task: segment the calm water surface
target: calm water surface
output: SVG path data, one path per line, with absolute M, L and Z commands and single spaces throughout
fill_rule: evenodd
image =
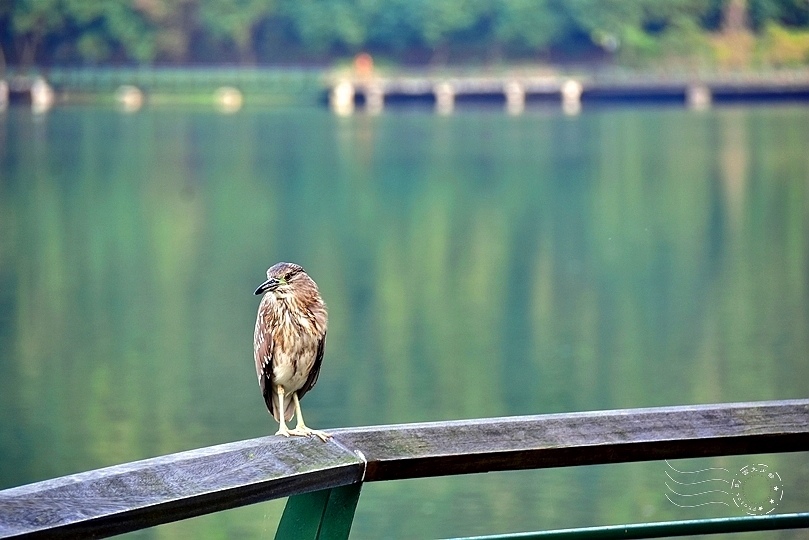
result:
M 110 108 L 58 108 L 41 118 L 14 107 L 0 116 L 0 488 L 176 451 L 273 433 L 276 428 L 264 409 L 251 361 L 252 328 L 258 300 L 252 293 L 269 265 L 282 259 L 300 262 L 317 281 L 330 308 L 329 342 L 318 386 L 303 402 L 309 424 L 319 428 L 613 408 L 808 397 L 809 377 L 809 108 L 719 108 L 701 113 L 671 108 L 586 110 L 574 119 L 546 109 L 510 118 L 498 110 L 461 110 L 446 118 L 421 110 L 389 110 L 377 117 L 336 118 L 321 109 L 249 110 L 226 116 L 202 109 L 147 109 L 129 116 Z M 734 506 L 679 508 L 665 499 L 665 463 L 655 462 L 370 484 L 364 488 L 353 529 L 354 538 L 451 536 L 653 520 L 740 515 Z M 284 502 L 276 501 L 138 532 L 146 538 L 261 537 L 273 533 Z M 766 463 L 783 477 L 785 494 L 778 513 L 809 509 L 809 458 L 803 453 L 678 461 L 680 468 L 724 467 L 735 472 L 748 463 Z

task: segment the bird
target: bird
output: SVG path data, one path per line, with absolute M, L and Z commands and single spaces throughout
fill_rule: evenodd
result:
M 316 384 L 321 367 L 326 339 L 328 318 L 327 309 L 317 285 L 300 265 L 287 262 L 278 262 L 266 271 L 267 278 L 255 291 L 256 295 L 264 294 L 259 304 L 254 334 L 254 355 L 257 377 L 267 409 L 279 423 L 278 436 L 316 436 L 324 442 L 331 438 L 330 434 L 306 427 L 299 402 Z M 295 414 L 298 423 L 294 429 L 289 429 L 286 424 Z

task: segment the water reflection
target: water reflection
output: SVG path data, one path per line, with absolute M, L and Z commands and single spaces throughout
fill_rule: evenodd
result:
M 55 109 L 39 124 L 28 111 L 8 110 L 0 126 L 0 424 L 0 487 L 159 454 L 271 433 L 275 427 L 266 414 L 254 378 L 250 348 L 256 301 L 251 292 L 270 262 L 299 261 L 316 279 L 330 308 L 329 342 L 321 379 L 305 405 L 313 425 L 325 427 L 625 407 L 803 397 L 808 394 L 807 202 L 809 110 L 797 108 L 716 109 L 697 114 L 671 109 L 586 111 L 576 118 L 541 110 L 510 118 L 498 111 L 466 111 L 446 118 L 415 110 L 336 118 L 321 110 L 243 110 L 239 114 L 145 109 L 133 116 L 100 108 Z M 641 520 L 692 518 L 666 503 L 660 464 L 636 464 L 369 485 L 363 493 L 355 527 L 356 537 L 459 535 Z M 272 503 L 159 528 L 143 535 L 259 535 L 273 530 L 281 504 Z M 779 511 L 806 509 L 809 471 L 804 455 L 768 457 L 794 495 Z
M 745 116 L 741 110 L 731 110 L 721 118 L 722 141 L 720 146 L 721 166 L 721 181 L 724 193 L 724 201 L 727 208 L 728 220 L 727 226 L 735 232 L 740 228 L 744 212 L 744 199 L 748 181 L 748 153 L 749 144 L 746 139 L 748 132 L 744 125 Z

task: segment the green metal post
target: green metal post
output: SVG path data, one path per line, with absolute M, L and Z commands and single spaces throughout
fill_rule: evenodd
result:
M 275 535 L 275 540 L 344 540 L 348 538 L 361 489 L 362 483 L 345 486 L 293 496 L 289 498 Z

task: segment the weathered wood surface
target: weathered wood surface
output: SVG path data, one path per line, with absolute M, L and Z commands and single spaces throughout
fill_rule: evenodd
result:
M 83 537 L 103 537 L 252 503 L 360 482 L 364 467 L 361 459 L 335 444 L 325 444 L 305 439 L 286 439 L 279 437 L 265 437 L 164 456 L 96 470 L 0 491 L 0 538 L 24 535 L 32 538 Z
M 708 456 L 799 451 L 809 450 L 809 399 L 785 401 L 619 410 L 356 428 L 331 430 L 335 438 L 326 444 L 318 440 L 265 437 L 144 460 L 0 491 L 0 537 L 24 536 L 35 537 L 106 536 L 256 502 L 366 481 L 375 481 L 504 470 Z
M 365 480 L 370 481 L 475 473 L 499 470 L 541 468 L 665 459 L 809 450 L 809 400 L 687 406 L 572 413 L 374 427 L 340 431 L 339 438 L 346 447 L 361 449 L 368 462 Z

